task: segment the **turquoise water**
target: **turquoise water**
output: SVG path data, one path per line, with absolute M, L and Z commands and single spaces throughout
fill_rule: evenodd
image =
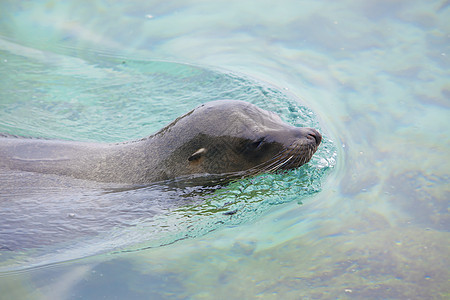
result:
M 81 258 L 100 253 L 132 251 L 169 244 L 182 239 L 198 237 L 224 226 L 237 225 L 254 219 L 274 205 L 297 200 L 320 191 L 322 178 L 336 165 L 336 147 L 326 138 L 310 164 L 300 169 L 280 174 L 269 174 L 235 182 L 216 192 L 214 187 L 184 187 L 174 182 L 139 187 L 96 183 L 66 178 L 62 185 L 60 177 L 7 171 L 0 174 L 2 178 L 0 184 L 4 200 L 0 208 L 0 225 L 8 231 L 0 240 L 0 244 L 5 251 L 0 266 L 2 271 L 27 268 Z M 15 87 L 26 84 L 20 91 L 5 88 L 0 95 L 4 100 L 0 105 L 1 132 L 15 135 L 103 142 L 115 142 L 141 138 L 155 132 L 179 116 L 205 102 L 223 99 L 235 99 L 244 100 L 278 113 L 290 124 L 321 129 L 313 112 L 274 88 L 239 75 L 188 65 L 157 61 L 140 61 L 107 57 L 92 53 L 91 64 L 86 60 L 80 65 L 79 60 L 47 53 L 51 57 L 42 63 L 36 56 L 13 55 L 22 46 L 4 41 L 8 49 L 2 56 L 6 62 L 1 75 L 7 80 L 6 85 Z M 27 76 L 7 76 L 14 72 L 32 74 Z M 65 64 L 47 64 L 64 58 Z M 18 249 L 24 252 L 17 256 Z
M 76 238 L 49 245 L 33 236 L 25 241 L 38 245 L 36 252 L 3 251 L 0 259 L 6 268 L 0 275 L 0 290 L 5 298 L 71 299 L 76 298 L 176 298 L 209 299 L 263 298 L 272 299 L 443 299 L 449 296 L 449 152 L 449 31 L 450 8 L 447 1 L 283 1 L 276 4 L 265 1 L 156 2 L 68 1 L 1 2 L 0 11 L 1 132 L 78 140 L 113 141 L 144 137 L 202 101 L 225 97 L 241 97 L 280 114 L 288 123 L 317 127 L 326 136 L 324 146 L 307 167 L 288 174 L 294 181 L 283 187 L 285 176 L 256 178 L 258 185 L 267 183 L 267 194 L 256 195 L 244 189 L 246 181 L 230 187 L 228 191 L 237 191 L 242 215 L 227 217 L 226 222 L 211 232 L 195 235 L 166 246 L 145 249 L 148 231 L 155 223 L 135 229 L 136 221 L 120 211 L 124 207 L 130 216 L 137 202 L 143 214 L 167 213 L 165 205 L 155 211 L 138 201 L 145 191 L 129 192 L 129 202 L 118 203 L 121 192 L 104 197 L 96 190 L 69 190 L 69 198 L 61 190 L 45 202 L 44 216 L 66 216 L 74 212 L 57 209 L 58 199 L 77 199 L 67 204 L 81 215 L 91 208 L 92 200 L 99 199 L 98 216 L 112 222 L 102 226 L 93 220 L 97 232 L 86 232 L 75 226 Z M 210 202 L 219 213 L 187 222 L 198 232 L 221 214 L 224 203 Z M 24 207 L 15 201 L 10 210 L 2 198 L 2 212 L 14 212 Z M 106 243 L 128 241 L 119 245 L 134 251 L 106 251 L 115 247 Z M 209 211 L 200 203 L 193 203 L 198 211 Z M 170 230 L 171 238 L 186 229 Z M 181 209 L 168 222 L 184 215 Z

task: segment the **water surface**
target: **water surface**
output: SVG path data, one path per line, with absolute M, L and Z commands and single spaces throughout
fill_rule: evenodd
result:
M 11 113 L 2 108 L 2 131 L 59 138 L 112 141 L 143 136 L 151 126 L 159 127 L 200 98 L 190 96 L 198 90 L 197 96 L 218 87 L 209 72 L 252 82 L 251 86 L 267 88 L 270 96 L 259 105 L 277 111 L 293 125 L 312 121 L 337 148 L 336 164 L 317 191 L 269 208 L 242 223 L 229 223 L 207 234 L 182 240 L 167 246 L 125 253 L 106 254 L 21 272 L 3 272 L 0 280 L 1 290 L 7 290 L 11 297 L 58 298 L 207 298 L 360 299 L 443 299 L 449 296 L 449 168 L 449 29 L 450 10 L 448 1 L 350 1 L 284 1 L 276 5 L 266 1 L 141 3 L 137 1 L 118 4 L 112 1 L 68 2 L 39 1 L 30 3 L 2 2 L 0 36 L 2 73 L 1 102 Z M 168 85 L 167 95 L 175 95 L 181 83 L 183 93 L 170 106 L 173 112 L 165 112 L 166 104 L 159 108 L 164 119 L 150 120 L 141 106 L 129 105 L 152 97 L 151 89 L 141 89 L 149 75 L 148 86 L 153 88 L 162 82 Z M 147 74 L 156 60 L 169 75 L 171 68 L 160 61 L 187 63 L 186 81 L 193 80 L 196 84 L 182 83 L 179 71 L 170 79 Z M 320 158 L 331 157 L 322 152 L 309 167 L 320 171 L 325 164 Z M 27 107 L 33 94 L 44 102 Z M 223 89 L 217 88 L 217 97 L 231 86 L 224 83 Z M 291 114 L 289 108 L 294 106 L 301 115 Z M 106 77 L 111 79 L 107 85 L 100 84 Z M 119 106 L 124 116 L 115 115 Z M 201 89 L 198 80 L 206 82 Z
M 228 184 L 222 189 L 217 188 L 221 183 L 209 183 L 206 187 L 187 185 L 180 179 L 155 184 L 134 186 L 121 184 L 91 182 L 53 175 L 6 170 L 0 171 L 1 179 L 2 201 L 0 217 L 4 233 L 0 240 L 1 247 L 5 250 L 2 270 L 22 269 L 81 258 L 100 253 L 131 251 L 170 244 L 182 239 L 197 237 L 227 225 L 237 225 L 253 219 L 273 205 L 288 202 L 318 192 L 321 187 L 321 178 L 335 165 L 336 149 L 329 139 L 325 139 L 311 164 L 300 169 L 273 175 L 266 174 Z M 35 74 L 27 77 L 9 77 L 8 86 L 19 86 L 25 79 L 28 84 L 18 93 L 13 89 L 5 89 L 3 97 L 8 100 L 1 104 L 2 131 L 8 134 L 45 138 L 107 142 L 124 141 L 150 134 L 201 103 L 222 99 L 244 100 L 278 113 L 293 125 L 320 128 L 313 112 L 272 87 L 238 75 L 177 63 L 112 58 L 92 53 L 92 65 L 87 61 L 44 52 L 47 58 L 44 62 L 28 48 L 4 41 L 7 50 L 3 56 L 8 63 L 3 70 L 4 75 L 23 69 L 24 73 Z M 14 54 L 16 48 L 25 52 L 20 56 Z M 61 59 L 66 62 L 61 65 L 53 62 Z

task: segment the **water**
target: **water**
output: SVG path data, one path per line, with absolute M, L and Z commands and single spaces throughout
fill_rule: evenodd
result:
M 278 205 L 263 206 L 260 213 L 251 212 L 252 218 L 226 224 L 209 233 L 181 240 L 166 246 L 122 253 L 108 252 L 73 261 L 74 253 L 56 255 L 53 247 L 43 247 L 51 256 L 40 261 L 66 261 L 21 271 L 4 271 L 0 276 L 0 290 L 5 298 L 216 298 L 333 299 L 338 298 L 441 299 L 449 296 L 449 174 L 449 24 L 450 10 L 448 1 L 285 1 L 276 4 L 264 1 L 165 3 L 63 2 L 41 1 L 17 3 L 11 1 L 1 3 L 0 40 L 2 131 L 57 138 L 114 141 L 145 136 L 203 100 L 198 96 L 221 97 L 220 91 L 230 91 L 230 82 L 242 80 L 256 91 L 243 94 L 265 108 L 278 111 L 290 124 L 315 124 L 338 149 L 334 167 L 325 169 L 333 165 L 332 148 L 323 148 L 306 170 L 329 172 L 319 186 L 307 185 L 309 192 Z M 171 105 L 152 106 L 153 117 L 144 112 L 143 99 L 171 101 Z M 33 253 L 14 253 L 14 261 L 26 265 Z M 300 115 L 290 113 L 289 107 L 303 108 Z M 121 233 L 99 241 L 120 240 Z M 200 229 L 207 218 L 192 222 Z M 157 90 L 157 99 L 151 90 L 159 86 L 168 88 Z M 261 89 L 276 97 L 265 98 Z M 164 77 L 151 72 L 160 68 Z M 107 248 L 94 241 L 90 246 Z M 306 178 L 295 172 L 294 178 Z M 278 185 L 268 191 L 280 191 Z M 298 193 L 288 188 L 286 193 Z M 243 90 L 236 90 L 236 98 Z
M 197 237 L 221 227 L 244 223 L 255 218 L 273 205 L 300 199 L 321 189 L 321 178 L 335 165 L 336 148 L 329 139 L 325 138 L 312 163 L 300 169 L 281 174 L 257 176 L 248 180 L 241 180 L 218 191 L 216 187 L 185 187 L 171 181 L 162 185 L 134 186 L 95 183 L 56 176 L 7 171 L 0 174 L 3 201 L 0 207 L 0 225 L 4 230 L 0 243 L 5 252 L 0 267 L 2 271 L 27 268 L 81 258 L 100 253 L 132 251 L 169 244 L 178 240 Z M 20 91 L 5 88 L 1 95 L 1 99 L 8 99 L 0 104 L 2 132 L 27 136 L 107 142 L 117 142 L 131 139 L 149 135 L 184 113 L 203 103 L 220 99 L 238 99 L 248 101 L 278 113 L 290 124 L 320 128 L 313 112 L 272 87 L 238 75 L 187 65 L 157 61 L 143 61 L 113 58 L 91 53 L 90 64 L 85 59 L 81 65 L 78 59 L 46 53 L 48 58 L 42 63 L 36 55 L 18 56 L 14 50 L 31 51 L 16 44 L 4 41 L 5 46 L 3 76 L 8 81 L 6 86 L 20 86 L 26 79 L 27 85 Z M 27 78 L 7 76 L 15 72 L 31 74 Z M 61 59 L 65 60 L 62 65 L 47 64 Z M 21 249 L 21 256 L 15 255 Z

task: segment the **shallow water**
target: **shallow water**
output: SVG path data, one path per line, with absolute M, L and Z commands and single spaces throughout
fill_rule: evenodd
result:
M 449 31 L 450 6 L 448 1 L 284 1 L 277 5 L 262 1 L 166 3 L 63 2 L 41 1 L 19 3 L 3 1 L 0 8 L 1 126 L 3 132 L 55 138 L 112 141 L 142 137 L 160 128 L 175 117 L 205 100 L 231 96 L 251 100 L 267 109 L 274 110 L 292 124 L 318 127 L 337 149 L 337 159 L 332 158 L 333 148 L 324 147 L 307 167 L 292 175 L 298 179 L 302 170 L 325 170 L 328 174 L 318 186 L 307 184 L 306 192 L 282 204 L 265 206 L 249 205 L 245 222 L 231 221 L 209 233 L 182 240 L 166 246 L 128 252 L 109 252 L 74 261 L 69 259 L 91 254 L 92 246 L 98 250 L 99 242 L 118 241 L 123 231 L 98 239 L 76 254 L 61 248 L 43 247 L 49 256 L 37 262 L 35 253 L 3 252 L 0 261 L 11 267 L 11 259 L 21 267 L 41 262 L 60 263 L 19 271 L 5 271 L 0 274 L 0 289 L 7 298 L 194 298 L 246 298 L 321 299 L 338 298 L 441 299 L 449 296 L 449 162 Z M 302 188 L 300 181 L 284 190 L 294 196 Z M 142 230 L 128 230 L 142 243 Z M 191 222 L 200 228 L 206 217 Z M 83 238 L 70 244 L 69 248 L 87 241 Z M 151 103 L 152 115 L 148 114 L 145 103 Z M 132 212 L 134 201 L 124 204 Z M 267 189 L 277 193 L 280 185 Z M 237 82 L 242 89 L 230 88 Z M 2 213 L 7 210 L 2 199 Z

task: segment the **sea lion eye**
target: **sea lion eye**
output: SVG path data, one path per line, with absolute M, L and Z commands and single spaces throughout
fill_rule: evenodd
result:
M 260 138 L 260 139 L 254 142 L 253 142 L 249 145 L 251 149 L 255 150 L 259 148 L 263 145 L 264 142 L 264 138 Z

